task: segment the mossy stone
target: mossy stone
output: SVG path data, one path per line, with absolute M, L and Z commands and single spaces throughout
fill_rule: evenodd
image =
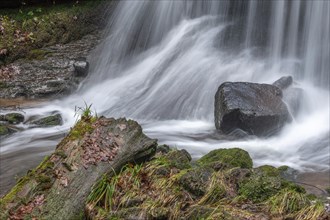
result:
M 0 136 L 3 136 L 9 134 L 9 129 L 5 126 L 0 124 Z
M 255 168 L 256 173 L 257 172 L 261 172 L 268 176 L 272 176 L 276 177 L 280 175 L 280 171 L 276 168 L 272 166 L 268 165 L 265 165 Z
M 183 169 L 187 169 L 191 168 L 191 164 L 190 163 L 191 159 L 192 159 L 190 155 L 187 151 L 183 149 L 184 150 L 175 150 L 171 151 L 163 157 L 168 160 L 169 164 L 171 167 L 175 167 L 181 170 Z
M 209 168 L 203 167 L 199 168 L 195 168 L 191 170 L 188 170 L 179 180 L 180 185 L 184 187 L 183 188 L 197 197 L 202 196 L 206 193 L 208 186 L 208 182 L 212 175 L 213 170 Z
M 231 149 L 220 149 L 214 150 L 210 152 L 198 160 L 197 163 L 203 166 L 211 165 L 215 163 L 221 163 L 226 164 L 232 167 L 248 168 L 252 168 L 253 164 L 252 160 L 249 154 L 244 150 L 237 148 L 233 148 Z
M 6 121 L 11 124 L 18 124 L 24 121 L 24 115 L 23 115 L 19 113 L 9 113 L 7 114 L 6 114 L 4 118 L 5 120 Z
M 274 195 L 278 192 L 283 188 L 282 184 L 282 180 L 281 177 L 278 177 L 270 176 L 258 173 L 254 173 L 251 177 L 239 184 L 239 194 L 255 203 L 263 202 Z
M 63 121 L 61 116 L 60 114 L 56 114 L 54 115 L 48 116 L 31 122 L 31 124 L 37 125 L 39 127 L 48 127 L 62 125 Z

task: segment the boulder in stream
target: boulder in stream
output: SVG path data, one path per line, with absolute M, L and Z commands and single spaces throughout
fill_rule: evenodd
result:
M 263 136 L 268 136 L 274 134 L 280 130 L 286 123 L 291 121 L 291 117 L 286 105 L 282 100 L 282 91 L 277 86 L 266 84 L 262 84 L 243 82 L 225 82 L 219 87 L 215 97 L 215 125 L 218 130 L 228 134 L 236 129 L 240 129 L 252 135 Z
M 55 114 L 53 115 L 52 115 L 40 118 L 32 121 L 28 123 L 34 125 L 35 125 L 39 127 L 48 127 L 61 125 L 63 124 L 63 120 L 61 114 Z
M 24 121 L 24 115 L 19 113 L 10 113 L 6 114 L 0 117 L 1 122 L 2 121 L 5 121 L 9 123 L 10 124 L 18 124 Z

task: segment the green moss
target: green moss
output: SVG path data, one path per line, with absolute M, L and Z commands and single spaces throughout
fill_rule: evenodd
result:
M 191 168 L 191 163 L 190 165 L 191 158 L 190 154 L 185 150 L 173 150 L 164 156 L 169 162 L 169 164 L 171 167 L 175 167 L 179 169 L 187 169 Z
M 281 166 L 277 168 L 279 172 L 286 172 L 289 168 L 289 166 Z
M 43 60 L 46 56 L 47 54 L 51 53 L 50 51 L 39 49 L 34 49 L 32 50 L 31 50 L 27 56 L 27 59 L 33 60 L 34 59 L 39 60 Z
M 276 168 L 272 166 L 268 165 L 265 165 L 255 168 L 256 171 L 258 172 L 258 171 L 263 173 L 268 176 L 272 176 L 276 177 L 280 175 L 280 171 Z
M 36 170 L 40 170 L 43 171 L 48 169 L 52 169 L 54 167 L 54 163 L 50 161 L 50 156 L 46 156 L 41 163 L 40 163 L 36 169 Z
M 16 124 L 20 123 L 24 121 L 24 116 L 22 114 L 18 113 L 9 113 L 5 115 L 5 120 L 9 122 L 11 124 Z
M 21 191 L 22 189 L 26 184 L 26 183 L 30 181 L 30 177 L 31 176 L 27 175 L 23 177 L 16 183 L 16 184 L 0 201 L 0 203 L 4 205 L 14 200 L 17 195 L 17 193 Z
M 62 124 L 62 118 L 60 114 L 57 114 L 49 116 L 36 120 L 37 121 L 32 121 L 31 124 L 33 124 L 37 125 L 41 127 L 44 127 L 57 126 Z
M 179 182 L 182 187 L 189 192 L 196 196 L 202 196 L 206 193 L 207 189 L 207 184 L 210 179 L 212 175 L 212 169 L 203 167 L 198 167 L 186 171 L 186 173 L 179 178 Z
M 7 135 L 9 132 L 8 128 L 5 126 L 0 124 L 0 136 Z
M 48 176 L 44 174 L 40 174 L 36 176 L 36 178 L 37 182 L 42 183 L 47 183 L 51 182 L 51 178 Z
M 59 156 L 64 159 L 68 157 L 67 156 L 63 150 L 57 150 L 53 153 L 58 156 Z
M 280 177 L 276 177 L 268 176 L 257 174 L 253 174 L 250 178 L 242 182 L 239 186 L 239 194 L 255 203 L 263 202 L 281 190 L 282 186 L 282 181 Z
M 252 160 L 248 153 L 245 151 L 241 149 L 237 148 L 234 148 L 230 149 L 220 149 L 214 150 L 207 154 L 197 161 L 197 163 L 203 166 L 211 165 L 217 163 L 221 163 L 229 165 L 232 167 L 251 168 L 252 168 L 253 164 Z
M 87 120 L 79 120 L 76 124 L 71 130 L 69 134 L 69 139 L 74 140 L 83 138 L 86 133 L 91 133 L 94 129 L 92 125 L 97 119 L 96 117 L 92 117 L 91 119 Z

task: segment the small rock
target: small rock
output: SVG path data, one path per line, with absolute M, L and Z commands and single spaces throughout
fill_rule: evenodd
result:
M 0 123 L 0 136 L 2 136 L 6 135 L 10 133 L 8 128 L 4 125 L 1 125 Z
M 60 114 L 56 114 L 54 115 L 53 115 L 41 118 L 30 122 L 29 124 L 37 125 L 39 127 L 48 127 L 62 125 L 63 123 L 63 122 L 62 118 Z
M 77 77 L 86 77 L 88 75 L 89 67 L 89 62 L 85 59 L 87 58 L 81 58 L 77 60 L 76 60 L 73 65 L 74 69 L 75 69 L 74 76 Z
M 24 121 L 24 115 L 23 115 L 19 113 L 9 113 L 4 116 L 4 121 L 6 121 L 11 124 L 18 124 Z
M 293 81 L 293 80 L 292 76 L 284 76 L 286 77 L 282 77 L 276 81 L 271 85 L 273 85 L 283 90 L 288 88 L 288 87 L 292 85 Z

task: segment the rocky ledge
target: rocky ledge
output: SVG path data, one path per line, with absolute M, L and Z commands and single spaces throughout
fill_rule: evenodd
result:
M 4 99 L 23 98 L 28 99 L 57 98 L 75 91 L 81 81 L 87 76 L 89 66 L 88 62 L 92 56 L 91 52 L 100 41 L 101 33 L 96 31 L 92 34 L 87 35 L 81 39 L 67 44 L 59 44 L 45 48 L 32 50 L 27 56 L 27 58 L 18 60 L 6 66 L 0 67 L 0 98 Z
M 323 202 L 312 195 L 307 195 L 303 188 L 285 179 L 288 169 L 287 167 L 276 168 L 271 166 L 264 166 L 253 168 L 253 161 L 247 152 L 239 148 L 214 150 L 196 161 L 192 161 L 190 154 L 185 150 L 176 150 L 164 145 L 158 146 L 156 140 L 151 139 L 144 135 L 140 126 L 135 121 L 123 119 L 110 119 L 102 117 L 98 118 L 88 115 L 83 115 L 67 136 L 59 144 L 53 154 L 45 158 L 43 162 L 35 169 L 28 172 L 26 176 L 20 179 L 10 192 L 1 199 L 0 206 L 1 210 L 0 219 L 151 219 L 275 219 L 328 219 L 330 215 Z

